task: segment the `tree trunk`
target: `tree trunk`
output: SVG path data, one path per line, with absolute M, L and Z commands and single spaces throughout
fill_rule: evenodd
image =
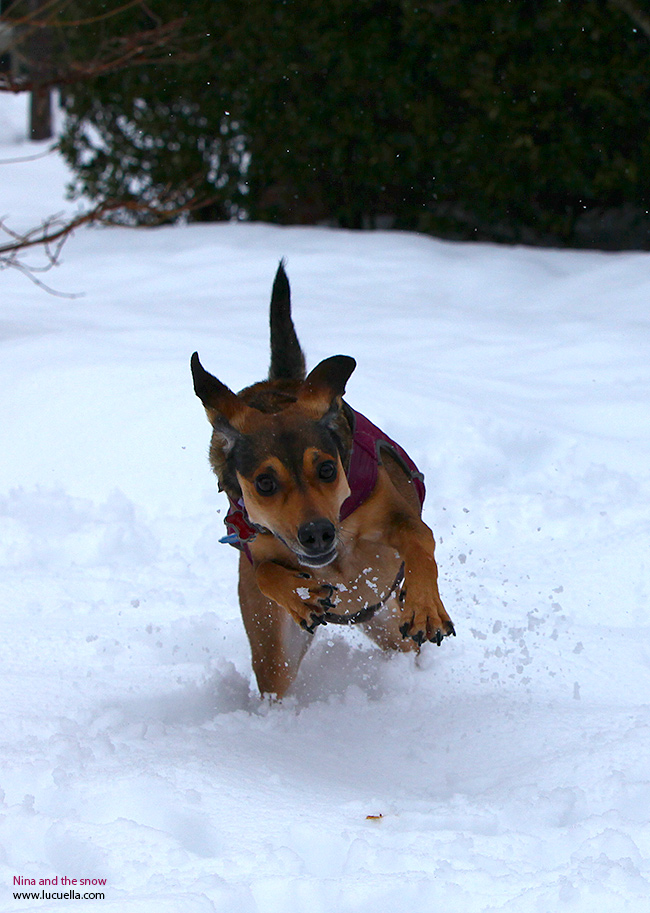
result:
M 53 136 L 52 124 L 51 97 L 51 89 L 38 84 L 46 82 L 51 63 L 52 45 L 50 28 L 44 27 L 35 27 L 32 32 L 26 44 L 27 56 L 34 87 L 31 93 L 29 130 L 31 140 L 46 140 Z M 44 0 L 29 0 L 29 10 L 36 15 L 45 4 Z
M 36 88 L 31 92 L 30 105 L 30 139 L 34 141 L 47 140 L 53 136 L 52 119 L 51 92 L 49 88 Z

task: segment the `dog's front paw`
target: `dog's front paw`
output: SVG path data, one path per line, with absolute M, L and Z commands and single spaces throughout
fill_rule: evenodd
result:
M 288 568 L 273 561 L 266 561 L 259 564 L 256 569 L 256 582 L 261 592 L 268 598 L 286 610 L 295 622 L 311 633 L 321 624 L 326 624 L 325 614 L 335 607 L 332 598 L 336 588 L 329 584 L 324 584 L 314 579 L 310 573 L 298 571 L 292 568 Z
M 320 584 L 312 580 L 311 575 L 305 573 L 301 573 L 296 576 L 305 584 L 299 584 L 295 590 L 296 600 L 292 600 L 292 604 L 288 607 L 291 615 L 300 626 L 310 633 L 314 633 L 318 626 L 328 624 L 324 617 L 327 612 L 335 607 L 331 599 L 336 588 L 329 584 Z
M 443 639 L 448 636 L 456 636 L 454 625 L 439 599 L 431 598 L 428 606 L 418 600 L 414 607 L 404 588 L 400 594 L 400 602 L 402 606 L 402 615 L 404 620 L 399 629 L 403 638 L 411 638 L 419 646 L 427 641 L 441 645 Z

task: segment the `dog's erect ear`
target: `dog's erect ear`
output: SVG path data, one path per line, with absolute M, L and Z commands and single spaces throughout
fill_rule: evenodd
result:
M 343 355 L 336 355 L 323 360 L 310 372 L 305 381 L 307 392 L 315 396 L 324 396 L 329 404 L 334 397 L 340 397 L 344 394 L 347 381 L 356 367 L 356 361 L 351 357 Z
M 234 392 L 203 368 L 196 351 L 191 358 L 191 367 L 195 392 L 202 402 L 209 420 L 215 431 L 223 436 L 228 450 L 232 448 L 241 435 L 231 424 L 233 418 L 245 407 Z
M 220 381 L 204 369 L 200 362 L 198 353 L 194 352 L 191 358 L 191 368 L 195 393 L 201 400 L 207 411 L 216 411 L 229 420 L 241 409 L 241 404 L 236 394 Z

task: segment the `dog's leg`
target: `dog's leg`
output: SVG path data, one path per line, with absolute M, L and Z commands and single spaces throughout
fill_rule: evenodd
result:
M 405 577 L 400 597 L 402 620 L 400 630 L 403 636 L 412 638 L 418 645 L 428 640 L 439 645 L 444 637 L 455 634 L 454 626 L 442 603 L 437 584 L 438 570 L 434 555 L 435 545 L 433 534 L 427 525 L 419 518 L 403 513 L 393 513 L 385 539 L 398 551 L 405 564 Z
M 433 534 L 420 517 L 420 503 L 417 494 L 401 468 L 386 455 L 385 464 L 380 465 L 375 489 L 369 499 L 350 516 L 348 523 L 348 533 L 370 541 L 378 541 L 395 550 L 404 564 L 404 580 L 399 596 L 398 630 L 404 638 L 410 638 L 418 646 L 427 640 L 439 644 L 444 637 L 455 634 L 454 627 L 442 603 L 437 584 L 438 571 L 434 555 L 435 545 Z M 387 624 L 386 642 L 393 647 L 395 617 L 381 612 L 377 616 L 373 638 L 379 643 L 377 630 L 383 619 Z
M 257 584 L 254 568 L 243 552 L 240 557 L 239 580 L 239 596 L 242 615 L 251 648 L 253 668 L 261 694 L 275 695 L 278 699 L 282 698 L 295 679 L 301 662 L 312 639 L 310 634 L 296 625 L 286 610 L 262 594 Z
M 334 607 L 331 602 L 333 587 L 327 584 L 320 584 L 307 572 L 286 567 L 274 561 L 267 560 L 260 563 L 255 572 L 257 584 L 262 593 L 283 608 L 288 616 L 302 628 L 311 633 L 323 622 L 322 616 L 325 612 Z

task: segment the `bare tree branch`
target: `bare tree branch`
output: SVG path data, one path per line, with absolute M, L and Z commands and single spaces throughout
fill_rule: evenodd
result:
M 124 224 L 124 217 L 128 214 L 146 214 L 150 225 L 159 224 L 174 220 L 212 202 L 216 199 L 198 198 L 179 202 L 179 194 L 169 191 L 155 203 L 136 200 L 104 201 L 90 209 L 69 217 L 59 214 L 48 217 L 37 227 L 24 232 L 15 231 L 8 226 L 5 220 L 0 219 L 0 231 L 9 239 L 0 245 L 0 270 L 11 267 L 17 269 L 37 284 L 53 294 L 60 294 L 47 286 L 34 274 L 47 271 L 58 264 L 64 244 L 77 229 L 86 225 L 111 225 Z M 25 253 L 37 248 L 45 255 L 45 265 L 35 266 L 24 261 Z
M 199 59 L 205 53 L 197 42 L 182 34 L 185 23 L 183 16 L 164 23 L 152 12 L 144 0 L 132 0 L 102 14 L 84 19 L 74 18 L 66 19 L 63 14 L 73 0 L 45 0 L 38 10 L 20 16 L 12 15 L 12 10 L 0 17 L 0 24 L 11 37 L 6 43 L 6 49 L 10 50 L 19 66 L 12 72 L 0 73 L 0 90 L 14 93 L 69 85 L 137 66 L 160 66 Z M 136 7 L 140 8 L 152 22 L 152 26 L 122 35 L 100 39 L 91 58 L 80 60 L 73 59 L 64 52 L 65 32 L 79 27 L 97 24 Z M 58 53 L 51 54 L 46 71 L 41 65 L 35 77 L 31 49 L 34 35 L 46 31 L 61 35 L 62 41 Z
M 184 33 L 186 21 L 182 16 L 164 22 L 144 0 L 126 0 L 93 16 L 80 17 L 74 13 L 80 8 L 79 0 L 18 0 L 0 19 L 0 37 L 3 51 L 10 51 L 15 64 L 10 71 L 0 73 L 0 91 L 16 93 L 30 91 L 33 95 L 47 93 L 53 87 L 64 87 L 130 68 L 174 64 L 196 60 L 206 54 L 201 41 Z M 50 292 L 57 294 L 36 276 L 58 264 L 64 243 L 79 228 L 85 225 L 128 224 L 130 215 L 150 225 L 161 224 L 217 202 L 217 198 L 198 194 L 199 178 L 185 180 L 180 187 L 166 188 L 152 200 L 125 199 L 104 201 L 73 216 L 59 214 L 48 217 L 40 225 L 25 232 L 15 231 L 0 217 L 0 265 L 0 270 L 13 267 Z M 97 39 L 88 59 L 75 59 L 67 50 L 67 36 L 75 29 L 94 26 L 93 35 Z M 150 25 L 130 32 L 104 34 L 100 24 L 132 9 L 143 13 L 141 21 Z M 44 255 L 44 264 L 34 265 L 26 261 L 26 255 L 35 249 Z
M 37 160 L 46 157 L 51 154 L 56 147 L 51 147 L 35 154 L 26 156 L 22 156 L 6 159 L 0 159 L 0 166 L 10 164 L 18 164 Z

